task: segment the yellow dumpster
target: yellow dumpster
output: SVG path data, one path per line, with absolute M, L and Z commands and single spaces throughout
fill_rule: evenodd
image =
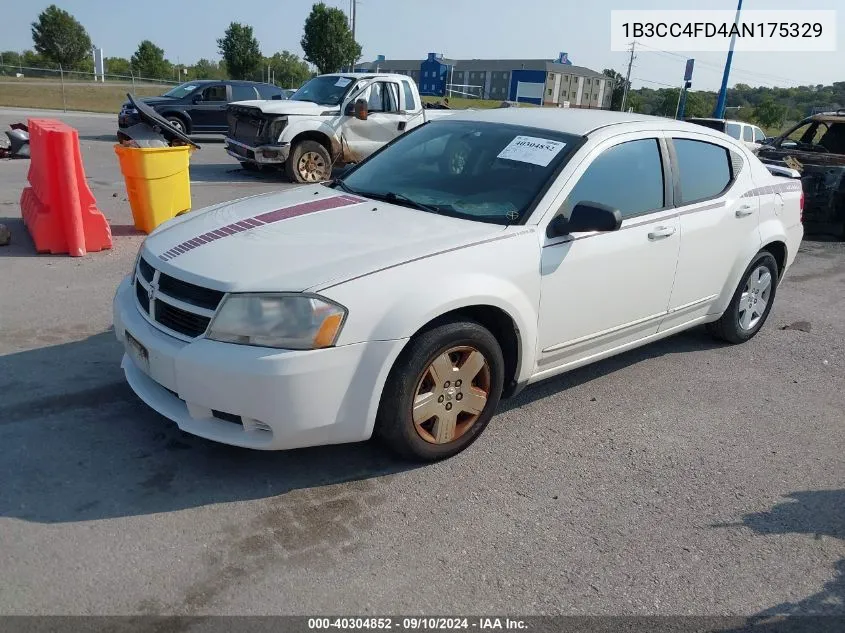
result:
M 128 196 L 136 229 L 148 233 L 164 222 L 191 209 L 189 162 L 190 154 L 193 148 L 186 146 L 139 148 L 115 145 L 114 149 L 118 157 Z

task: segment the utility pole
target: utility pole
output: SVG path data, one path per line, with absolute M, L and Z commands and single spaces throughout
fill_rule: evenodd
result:
M 736 35 L 737 29 L 735 29 L 732 35 L 728 52 L 721 86 L 713 116 L 719 119 L 724 118 L 728 83 L 736 39 Z M 735 26 L 738 25 L 742 6 L 742 0 L 738 0 L 738 5 L 735 20 Z
M 624 112 L 625 110 L 630 83 L 630 79 L 632 67 L 634 61 L 636 57 L 634 53 L 635 49 L 635 41 L 632 41 L 630 51 L 630 56 L 627 71 L 623 93 L 622 101 L 620 111 Z
M 353 41 L 358 41 L 355 39 L 356 33 L 356 22 L 357 4 L 357 0 L 350 0 L 350 13 L 349 17 L 350 27 L 351 32 Z M 354 73 L 357 60 L 352 60 L 351 72 Z

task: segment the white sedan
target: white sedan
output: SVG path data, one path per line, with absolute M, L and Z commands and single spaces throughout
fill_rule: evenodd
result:
M 169 221 L 144 240 L 133 272 L 119 286 L 114 301 L 114 331 L 127 350 L 121 366 L 138 397 L 186 431 L 209 439 L 255 449 L 281 449 L 365 440 L 376 434 L 402 455 L 424 461 L 452 456 L 474 442 L 495 413 L 499 400 L 543 379 L 702 324 L 726 342 L 741 343 L 753 337 L 767 320 L 781 279 L 794 260 L 803 235 L 801 181 L 774 175 L 741 143 L 697 125 L 630 114 L 537 108 L 458 113 L 405 134 L 335 181 L 225 203 Z

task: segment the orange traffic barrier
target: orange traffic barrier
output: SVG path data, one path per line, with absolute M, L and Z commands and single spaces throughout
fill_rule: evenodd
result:
M 24 189 L 20 202 L 23 220 L 33 239 L 37 253 L 68 253 L 72 256 L 83 256 L 88 251 L 99 251 L 112 247 L 111 231 L 107 220 L 98 208 L 93 194 L 88 186 L 82 162 L 77 130 L 57 120 L 45 119 L 28 119 L 31 161 L 28 176 L 30 186 Z

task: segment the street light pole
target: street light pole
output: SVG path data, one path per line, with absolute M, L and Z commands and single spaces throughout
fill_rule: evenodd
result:
M 735 45 L 737 29 L 735 27 L 731 40 L 727 57 L 720 91 L 718 97 L 717 103 L 714 110 L 714 117 L 719 119 L 724 118 L 724 114 L 726 103 L 727 88 Z M 738 5 L 735 20 L 735 26 L 738 25 L 742 6 L 742 0 L 738 0 Z

